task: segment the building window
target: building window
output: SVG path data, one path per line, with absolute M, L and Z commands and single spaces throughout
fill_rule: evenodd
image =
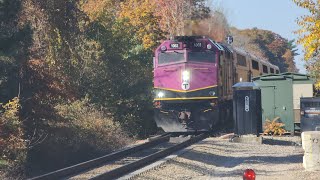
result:
M 257 61 L 253 60 L 252 61 L 252 68 L 256 70 L 259 70 L 259 63 Z
M 246 61 L 246 60 L 245 56 L 243 56 L 239 54 L 237 54 L 237 65 L 246 67 L 247 66 Z
M 270 73 L 274 74 L 274 69 L 272 68 L 270 68 Z
M 268 67 L 265 65 L 263 65 L 263 73 L 268 73 Z

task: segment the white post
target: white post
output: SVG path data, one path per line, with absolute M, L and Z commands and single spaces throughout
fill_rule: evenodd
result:
M 304 168 L 309 171 L 320 171 L 320 131 L 305 131 L 307 132 L 302 132 L 301 137 L 302 135 L 302 146 L 304 150 L 303 165 Z

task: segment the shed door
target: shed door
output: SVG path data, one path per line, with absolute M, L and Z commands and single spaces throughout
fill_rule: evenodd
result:
M 261 96 L 262 112 L 262 126 L 264 126 L 266 119 L 273 120 L 273 119 L 275 116 L 275 112 L 276 108 L 275 103 L 275 86 L 271 86 L 263 87 L 262 85 L 261 90 L 261 94 L 263 94 L 263 96 Z
M 313 85 L 311 84 L 293 84 L 293 100 L 294 118 L 294 122 L 296 123 L 300 123 L 300 98 L 303 97 L 312 97 L 313 95 Z

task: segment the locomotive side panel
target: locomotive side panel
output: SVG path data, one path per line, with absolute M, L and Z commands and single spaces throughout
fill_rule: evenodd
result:
M 220 56 L 219 75 L 219 87 L 221 92 L 220 97 L 221 95 L 220 100 L 231 100 L 232 98 L 232 87 L 234 83 L 234 74 L 233 69 L 234 71 L 234 66 L 233 55 L 231 51 L 226 51 Z
M 251 74 L 249 60 L 247 55 L 245 54 L 239 53 L 241 52 L 236 52 L 235 54 L 234 52 L 236 61 L 235 60 L 236 68 L 236 74 L 237 72 L 236 82 L 246 82 L 251 81 Z

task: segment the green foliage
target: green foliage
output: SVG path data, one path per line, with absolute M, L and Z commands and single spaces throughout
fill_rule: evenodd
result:
M 91 21 L 87 28 L 86 34 L 88 38 L 100 45 L 103 56 L 99 56 L 102 60 L 98 65 L 94 65 L 100 60 L 93 61 L 93 67 L 88 67 L 88 73 L 82 79 L 83 87 L 82 96 L 88 95 L 93 102 L 109 109 L 109 113 L 113 115 L 115 121 L 120 122 L 121 126 L 127 131 L 130 136 L 143 136 L 155 131 L 155 126 L 152 118 L 145 119 L 145 117 L 152 117 L 151 93 L 152 87 L 152 62 L 150 58 L 152 57 L 152 49 L 146 45 L 141 37 L 145 35 L 149 37 L 149 31 L 139 31 L 139 27 L 144 23 L 147 24 L 152 16 L 142 17 L 139 15 L 128 18 L 126 14 L 119 16 L 106 9 L 105 12 L 108 14 L 102 14 Z M 141 8 L 142 13 L 147 9 Z M 147 18 L 146 22 L 140 19 Z M 94 77 L 89 74 L 96 73 Z M 155 19 L 150 21 L 153 23 Z
M 26 26 L 20 26 L 18 23 L 18 15 L 20 11 L 21 7 L 21 0 L 4 0 L 0 2 L 0 101 L 5 102 L 13 98 L 18 94 L 19 80 L 19 71 L 21 67 L 21 63 L 25 60 L 25 53 L 26 47 L 29 43 L 29 28 Z
M 286 125 L 280 122 L 276 122 L 281 118 L 277 117 L 272 120 L 272 121 L 268 119 L 266 119 L 266 121 L 264 125 L 264 134 L 267 135 L 280 135 L 280 136 L 284 134 L 285 133 L 285 129 L 283 127 Z

